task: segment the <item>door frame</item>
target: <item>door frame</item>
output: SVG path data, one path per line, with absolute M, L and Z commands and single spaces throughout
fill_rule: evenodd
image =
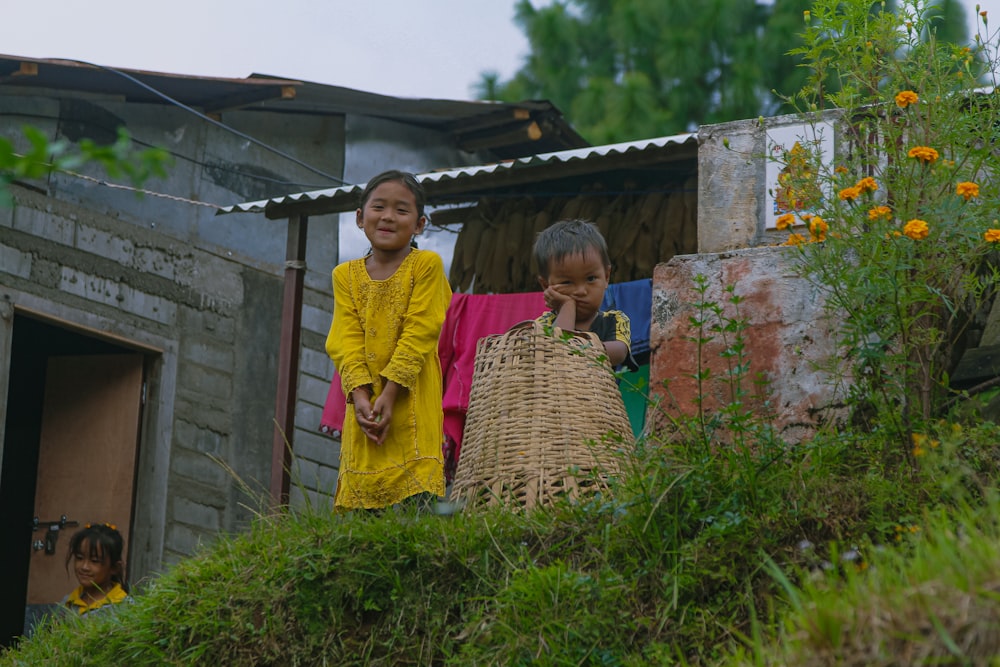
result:
M 125 323 L 28 293 L 0 286 L 0 464 L 2 464 L 8 400 L 8 390 L 15 315 L 25 316 L 83 335 L 101 339 L 143 354 L 146 383 L 146 399 L 139 431 L 139 448 L 134 485 L 134 507 L 128 568 L 132 586 L 141 586 L 144 580 L 162 570 L 166 523 L 168 476 L 172 441 L 174 406 L 177 380 L 178 342 Z

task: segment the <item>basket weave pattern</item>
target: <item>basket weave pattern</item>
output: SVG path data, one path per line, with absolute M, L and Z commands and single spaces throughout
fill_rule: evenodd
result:
M 602 344 L 595 335 L 546 331 L 541 324 L 529 320 L 516 325 L 505 334 L 483 337 L 478 343 L 460 456 L 451 495 L 469 509 L 489 503 L 528 508 L 549 503 L 562 494 L 576 495 L 587 484 L 602 486 L 607 475 L 617 473 L 617 457 L 612 453 L 633 435 L 625 407 Z

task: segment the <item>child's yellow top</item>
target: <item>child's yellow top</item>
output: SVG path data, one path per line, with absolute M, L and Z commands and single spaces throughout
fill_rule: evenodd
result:
M 106 605 L 115 604 L 128 600 L 128 595 L 120 584 L 116 583 L 111 589 L 107 591 L 105 597 L 99 600 L 88 602 L 82 598 L 83 587 L 79 586 L 66 597 L 63 604 L 71 609 L 77 611 L 80 615 L 84 615 L 96 610 Z
M 442 449 L 443 435 L 442 376 L 438 352 L 438 341 L 452 293 L 439 256 L 431 251 L 413 249 L 392 276 L 384 280 L 371 280 L 363 258 L 341 264 L 333 270 L 334 316 L 325 347 L 341 376 L 343 390 L 349 401 L 353 389 L 370 384 L 378 397 L 385 377 L 408 389 L 397 398 L 386 440 L 379 446 L 364 435 L 350 408 L 345 417 L 335 506 L 345 508 L 383 508 L 423 491 L 443 495 L 445 490 Z

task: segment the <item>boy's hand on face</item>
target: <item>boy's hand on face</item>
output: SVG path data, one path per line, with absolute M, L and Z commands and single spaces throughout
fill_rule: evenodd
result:
M 558 327 L 564 330 L 575 330 L 577 327 L 577 312 L 576 303 L 572 296 L 567 295 L 560 291 L 558 286 L 549 285 L 544 291 L 544 297 L 547 306 L 557 314 L 552 326 Z
M 549 284 L 545 289 L 543 293 L 546 306 L 557 314 L 561 311 L 562 307 L 568 303 L 574 302 L 572 296 L 564 294 L 558 290 L 558 286 Z

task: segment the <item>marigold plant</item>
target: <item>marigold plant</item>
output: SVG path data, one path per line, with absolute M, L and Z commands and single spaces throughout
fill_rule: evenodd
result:
M 899 453 L 912 461 L 914 432 L 958 398 L 949 381 L 963 353 L 971 327 L 984 322 L 1000 282 L 994 259 L 1000 237 L 1000 151 L 1000 95 L 994 92 L 998 33 L 977 36 L 972 49 L 935 41 L 936 19 L 926 0 L 901 0 L 893 11 L 871 0 L 818 0 L 804 20 L 803 46 L 795 51 L 811 74 L 809 85 L 786 99 L 800 108 L 806 137 L 811 123 L 835 123 L 837 136 L 835 155 L 816 155 L 813 162 L 824 165 L 819 176 L 825 196 L 811 210 L 825 225 L 821 235 L 810 226 L 811 242 L 789 239 L 801 252 L 804 273 L 826 297 L 825 302 L 838 325 L 841 354 L 835 355 L 850 389 L 847 399 L 870 425 L 898 435 Z

